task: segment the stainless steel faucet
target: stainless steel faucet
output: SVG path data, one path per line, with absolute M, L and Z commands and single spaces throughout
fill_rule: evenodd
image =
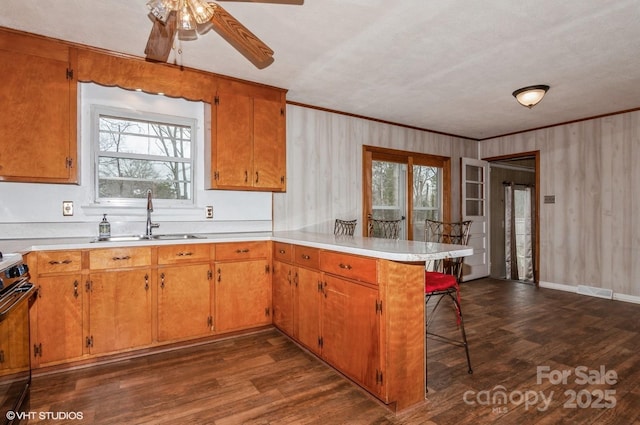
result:
M 145 236 L 148 238 L 152 238 L 152 229 L 161 226 L 157 223 L 152 223 L 151 218 L 151 212 L 153 212 L 152 192 L 150 188 L 147 193 L 147 215 L 146 228 L 146 232 Z

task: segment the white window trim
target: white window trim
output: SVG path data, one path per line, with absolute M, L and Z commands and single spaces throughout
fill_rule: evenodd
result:
M 146 205 L 146 199 L 98 199 L 98 163 L 100 154 L 97 143 L 99 136 L 99 115 L 106 115 L 148 121 L 154 121 L 191 127 L 191 156 L 190 160 L 191 178 L 191 199 L 187 200 L 153 199 L 154 207 L 167 208 L 194 208 L 197 204 L 196 196 L 197 190 L 196 186 L 197 146 L 197 120 L 193 118 L 147 112 L 95 104 L 90 106 L 91 114 L 91 152 L 92 164 L 91 168 L 92 190 L 92 207 L 110 207 L 126 209 L 131 208 L 140 208 Z

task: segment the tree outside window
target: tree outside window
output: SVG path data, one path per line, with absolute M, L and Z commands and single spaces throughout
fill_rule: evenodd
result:
M 181 201 L 191 201 L 193 197 L 193 169 L 194 123 L 190 120 L 159 120 L 128 116 L 125 110 L 122 114 L 113 114 L 111 110 L 107 112 L 97 112 L 96 176 L 97 200 L 120 201 L 146 197 L 147 191 L 152 190 L 154 198 Z

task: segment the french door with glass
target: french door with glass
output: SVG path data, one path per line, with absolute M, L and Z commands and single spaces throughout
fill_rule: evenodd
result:
M 364 235 L 366 236 L 368 215 L 376 219 L 393 220 L 401 220 L 400 239 L 417 240 L 424 240 L 425 219 L 447 220 L 449 216 L 449 191 L 450 169 L 448 158 L 422 154 L 365 146 L 363 165 L 363 211 Z

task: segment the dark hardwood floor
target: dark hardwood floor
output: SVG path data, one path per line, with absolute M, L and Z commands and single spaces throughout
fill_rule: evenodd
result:
M 487 424 L 640 424 L 640 305 L 607 300 L 490 279 L 462 284 L 462 299 L 474 373 L 468 375 L 462 348 L 431 341 L 428 346 L 429 390 L 426 403 L 396 416 L 360 389 L 275 330 L 93 367 L 33 377 L 30 411 L 38 413 L 28 423 L 75 424 Z M 437 326 L 456 332 L 454 315 L 446 308 L 439 312 Z M 40 420 L 41 414 L 73 416 L 73 412 L 81 413 L 82 419 Z

